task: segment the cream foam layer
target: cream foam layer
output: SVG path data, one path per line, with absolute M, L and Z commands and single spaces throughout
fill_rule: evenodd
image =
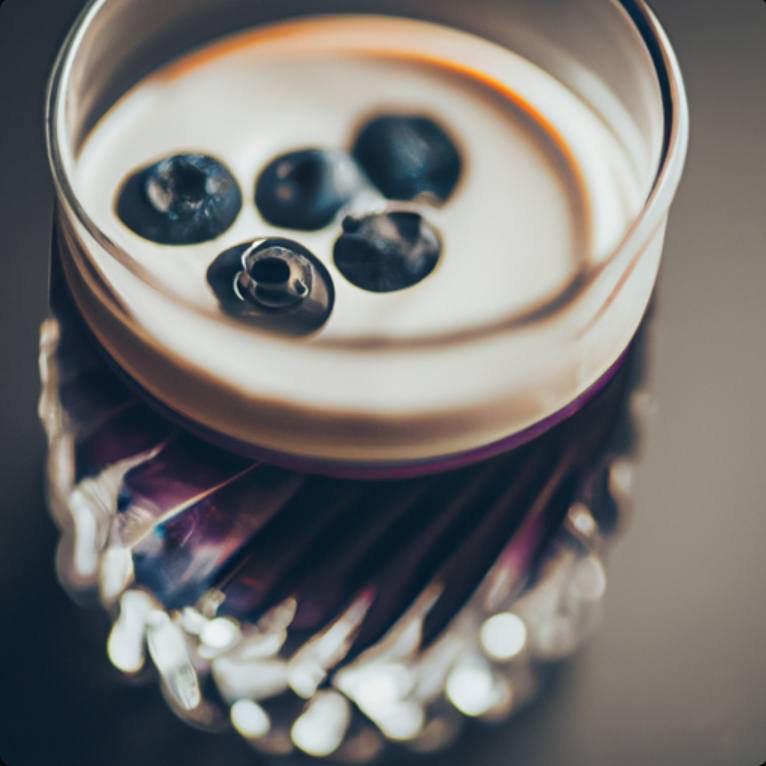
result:
M 470 35 L 420 22 L 378 17 L 331 17 L 266 28 L 216 43 L 153 74 L 130 91 L 95 128 L 77 159 L 75 189 L 92 220 L 127 255 L 129 270 L 103 251 L 89 256 L 129 314 L 127 334 L 98 327 L 98 308 L 89 316 L 102 342 L 150 393 L 183 415 L 240 440 L 285 452 L 350 460 L 414 459 L 474 448 L 530 425 L 577 397 L 613 362 L 636 328 L 636 316 L 615 327 L 609 344 L 590 349 L 584 364 L 581 348 L 565 354 L 540 342 L 533 331 L 515 342 L 529 362 L 510 370 L 497 334 L 483 331 L 556 299 L 578 273 L 589 272 L 611 254 L 646 199 L 645 168 L 587 105 L 550 75 L 509 51 Z M 279 153 L 302 148 L 350 149 L 355 130 L 368 115 L 389 111 L 430 115 L 450 131 L 462 152 L 465 169 L 454 195 L 443 207 L 413 206 L 442 233 L 444 251 L 437 270 L 419 285 L 396 293 L 373 294 L 354 287 L 333 267 L 331 246 L 340 232 L 339 221 L 319 233 L 292 232 L 265 224 L 252 202 L 253 183 L 261 169 Z M 337 293 L 334 312 L 320 334 L 299 342 L 270 337 L 219 317 L 216 301 L 204 278 L 209 263 L 224 249 L 247 239 L 277 235 L 295 238 L 315 253 L 331 272 Z M 135 236 L 116 217 L 113 200 L 124 178 L 140 167 L 172 154 L 191 150 L 221 158 L 241 184 L 245 201 L 236 223 L 216 241 L 188 247 L 160 246 Z M 352 203 L 351 211 L 380 209 L 388 204 L 370 189 Z M 650 270 L 635 288 L 639 317 L 655 276 Z M 476 340 L 453 353 L 448 337 L 472 332 Z M 560 340 L 582 329 L 572 326 L 555 333 Z M 320 425 L 301 427 L 302 413 Z M 216 402 L 201 401 L 203 392 L 215 392 Z

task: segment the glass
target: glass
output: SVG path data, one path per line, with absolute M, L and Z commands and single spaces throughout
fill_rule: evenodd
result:
M 682 82 L 666 38 L 644 3 L 597 1 L 451 3 L 189 1 L 105 0 L 88 5 L 62 49 L 51 83 L 48 119 L 49 150 L 57 191 L 50 318 L 43 328 L 41 414 L 49 436 L 49 505 L 62 530 L 58 567 L 64 584 L 79 600 L 104 604 L 117 615 L 108 648 L 114 665 L 133 675 L 143 669 L 147 648 L 172 708 L 196 724 L 215 728 L 228 721 L 258 749 L 365 760 L 377 754 L 386 738 L 426 751 L 449 742 L 464 715 L 497 721 L 517 709 L 533 694 L 538 663 L 570 654 L 593 627 L 605 585 L 599 552 L 618 524 L 617 504 L 627 493 L 635 431 L 631 418 L 646 399 L 641 387 L 642 330 L 657 274 L 668 210 L 684 163 L 688 126 Z M 492 303 L 492 272 L 482 273 L 487 294 L 464 314 L 462 294 L 446 294 L 457 323 L 364 329 L 292 338 L 243 323 L 142 260 L 130 235 L 104 224 L 86 167 L 94 135 L 129 101 L 131 90 L 169 63 L 228 35 L 271 24 L 289 32 L 301 18 L 329 31 L 351 23 L 345 55 L 396 54 L 479 75 L 513 104 L 518 119 L 545 135 L 553 166 L 573 200 L 573 257 L 562 282 L 490 316 L 475 307 Z M 599 190 L 604 167 L 626 167 L 632 184 L 620 219 Z M 539 96 L 541 82 L 577 104 L 599 128 L 598 140 Z M 418 197 L 398 210 L 448 227 L 449 207 Z M 517 53 L 531 79 L 526 85 L 503 82 L 507 51 Z M 225 232 L 204 250 L 207 260 L 241 245 Z M 449 44 L 425 40 L 434 23 L 450 29 Z M 326 262 L 338 291 L 334 318 L 342 311 L 343 278 Z M 383 16 L 410 20 L 386 36 Z M 240 274 L 250 274 L 255 252 L 248 242 Z M 376 36 L 357 42 L 373 18 Z M 620 159 L 603 160 L 602 139 Z M 250 239 L 272 233 L 263 226 L 246 234 Z

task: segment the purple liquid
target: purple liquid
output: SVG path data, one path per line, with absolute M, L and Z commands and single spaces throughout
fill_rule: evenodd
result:
M 131 549 L 136 587 L 147 590 L 169 610 L 195 605 L 212 587 L 225 596 L 217 613 L 252 623 L 289 597 L 297 606 L 286 646 L 298 646 L 329 624 L 361 597 L 369 602 L 346 659 L 350 659 L 379 641 L 431 583 L 441 585 L 441 594 L 424 622 L 423 646 L 437 638 L 483 580 L 502 553 L 514 556 L 519 582 L 534 576 L 535 565 L 576 499 L 595 496 L 604 473 L 599 471 L 607 445 L 627 451 L 631 437 L 625 409 L 639 355 L 636 343 L 629 350 L 626 361 L 591 399 L 538 436 L 502 454 L 429 476 L 381 480 L 343 479 L 280 468 L 228 452 L 173 425 L 137 397 L 104 361 L 75 312 L 58 266 L 54 261 L 51 306 L 63 329 L 57 359 L 62 374 L 58 397 L 75 434 L 76 478 L 93 477 L 121 460 L 139 460 L 123 477 L 109 541 Z M 602 504 L 608 516 L 610 498 L 601 488 Z

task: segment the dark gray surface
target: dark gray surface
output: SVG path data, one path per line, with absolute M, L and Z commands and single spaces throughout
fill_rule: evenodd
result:
M 766 761 L 766 555 L 766 354 L 766 97 L 766 4 L 760 0 L 656 0 L 653 4 L 674 44 L 685 73 L 691 106 L 692 136 L 688 167 L 670 219 L 655 338 L 655 387 L 660 409 L 649 429 L 631 529 L 611 555 L 607 614 L 600 632 L 575 661 L 558 670 L 544 698 L 506 728 L 473 728 L 452 753 L 427 761 L 442 764 L 538 766 L 639 766 L 758 766 Z M 154 686 L 132 687 L 121 682 L 105 658 L 106 617 L 75 608 L 58 588 L 51 569 L 56 535 L 42 503 L 42 435 L 35 412 L 38 389 L 36 362 L 37 329 L 45 311 L 46 269 L 51 192 L 42 138 L 43 84 L 61 36 L 80 4 L 79 0 L 6 0 L 0 9 L 0 351 L 0 758 L 11 766 L 82 766 L 244 764 L 260 762 L 236 737 L 201 734 L 174 720 Z

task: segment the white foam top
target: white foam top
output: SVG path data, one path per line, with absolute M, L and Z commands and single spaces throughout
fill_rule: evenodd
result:
M 215 43 L 149 76 L 118 102 L 88 137 L 74 169 L 74 188 L 91 219 L 131 259 L 128 270 L 104 251 L 91 251 L 92 262 L 127 310 L 127 333 L 98 325 L 99 308 L 81 293 L 77 297 L 102 341 L 135 378 L 163 403 L 203 425 L 243 441 L 290 454 L 354 461 L 421 459 L 478 447 L 528 426 L 574 399 L 605 370 L 629 341 L 651 290 L 653 272 L 637 282 L 631 319 L 613 331 L 600 359 L 583 360 L 581 348 L 564 355 L 533 331 L 496 330 L 518 316 L 556 301 L 577 276 L 590 273 L 609 257 L 644 204 L 653 172 L 640 145 L 634 150 L 573 92 L 529 61 L 474 36 L 422 22 L 390 18 L 353 16 L 319 18 L 251 31 Z M 445 205 L 392 205 L 416 210 L 440 232 L 444 249 L 437 269 L 417 286 L 391 293 L 370 293 L 349 283 L 333 265 L 332 252 L 343 215 L 392 207 L 372 189 L 358 196 L 325 230 L 306 233 L 277 228 L 262 220 L 253 201 L 254 179 L 275 156 L 300 148 L 350 149 L 357 129 L 369 116 L 387 112 L 429 115 L 455 138 L 463 159 L 462 179 Z M 319 333 L 298 341 L 270 336 L 222 317 L 204 274 L 218 253 L 243 241 L 269 236 L 295 238 L 325 263 L 334 281 L 336 300 L 332 315 Z M 122 224 L 115 213 L 115 197 L 125 178 L 145 165 L 184 151 L 212 155 L 229 167 L 243 191 L 243 209 L 230 229 L 213 241 L 191 246 L 163 246 L 144 240 Z M 513 352 L 501 345 L 515 333 Z M 554 332 L 559 341 L 574 328 Z

